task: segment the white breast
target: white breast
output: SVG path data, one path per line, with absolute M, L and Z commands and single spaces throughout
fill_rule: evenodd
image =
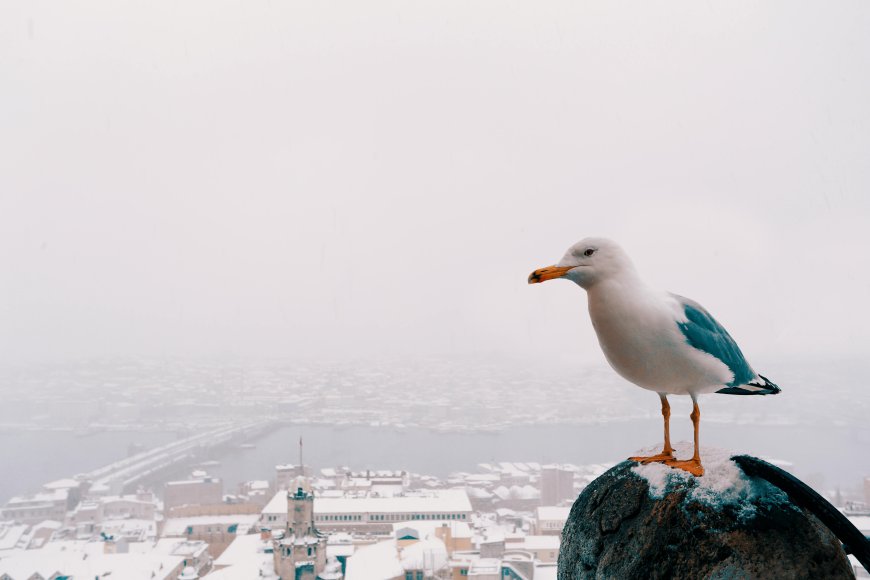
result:
M 682 316 L 678 304 L 670 295 L 652 290 L 642 285 L 613 280 L 589 289 L 589 313 L 600 344 L 606 358 L 615 371 L 629 381 L 643 388 L 659 392 L 674 394 L 702 393 L 715 391 L 730 381 L 732 374 L 726 365 L 714 357 L 689 346 L 675 321 Z

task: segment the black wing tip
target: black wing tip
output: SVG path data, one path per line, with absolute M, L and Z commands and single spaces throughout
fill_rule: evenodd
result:
M 766 377 L 759 374 L 759 377 L 764 381 L 764 385 L 760 385 L 771 391 L 764 394 L 777 394 L 781 392 L 780 387 L 771 381 Z
M 762 375 L 757 376 L 765 382 L 752 381 L 743 386 L 732 386 L 721 389 L 715 392 L 720 394 L 743 395 L 775 395 L 781 392 L 780 387 L 772 382 L 767 378 Z M 750 389 L 745 387 L 755 387 Z

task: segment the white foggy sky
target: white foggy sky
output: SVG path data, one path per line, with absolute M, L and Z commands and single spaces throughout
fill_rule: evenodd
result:
M 608 235 L 623 243 L 644 275 L 656 285 L 695 298 L 710 309 L 741 343 L 750 358 L 865 353 L 870 340 L 868 251 L 870 232 L 870 2 L 288 2 L 146 1 L 12 2 L 0 6 L 0 357 L 8 362 L 100 355 L 177 354 L 348 356 L 502 353 L 547 359 L 575 356 L 601 361 L 581 290 L 564 281 L 528 288 L 527 273 L 557 260 L 568 245 L 587 235 Z

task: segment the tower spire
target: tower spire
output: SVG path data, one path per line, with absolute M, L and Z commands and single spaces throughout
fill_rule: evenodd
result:
M 304 469 L 303 456 L 303 440 L 300 434 L 299 443 L 299 457 L 300 475 L 303 476 L 305 475 Z

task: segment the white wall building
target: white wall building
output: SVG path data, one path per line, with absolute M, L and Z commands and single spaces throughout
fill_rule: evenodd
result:
M 16 496 L 10 499 L 0 511 L 0 519 L 13 520 L 21 523 L 34 524 L 46 520 L 64 522 L 69 503 L 69 493 L 67 489 L 57 489 L 52 491 L 48 491 L 26 496 Z
M 535 518 L 535 532 L 539 535 L 560 535 L 569 516 L 571 507 L 544 506 L 536 507 Z
M 465 491 L 452 489 L 411 492 L 395 497 L 351 496 L 342 495 L 337 497 L 316 496 L 314 500 L 315 523 L 320 530 L 363 531 L 377 533 L 390 533 L 394 522 L 415 521 L 469 521 L 472 513 L 470 501 Z M 261 512 L 260 525 L 275 530 L 285 528 L 287 521 L 286 492 L 278 492 Z

